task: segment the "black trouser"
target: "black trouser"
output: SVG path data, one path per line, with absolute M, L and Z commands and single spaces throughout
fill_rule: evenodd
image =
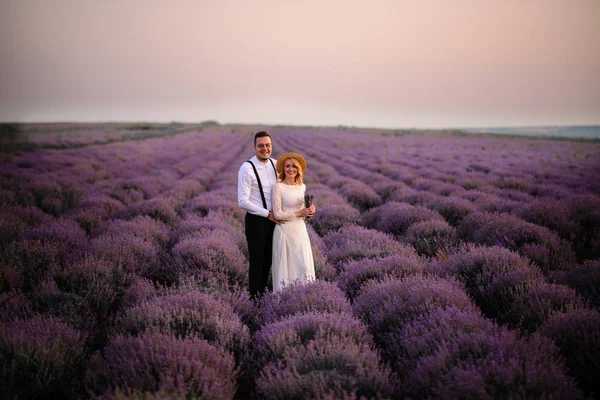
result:
M 249 289 L 250 293 L 253 298 L 264 293 L 266 289 L 272 290 L 272 284 L 268 284 L 271 270 L 273 234 L 275 223 L 264 217 L 257 216 L 246 212 L 245 221 L 245 233 L 248 245 L 249 259 Z

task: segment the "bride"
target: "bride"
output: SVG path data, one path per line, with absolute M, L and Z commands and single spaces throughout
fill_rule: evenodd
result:
M 315 279 L 314 262 L 309 238 L 304 218 L 314 216 L 315 206 L 311 205 L 308 209 L 304 205 L 304 196 L 306 187 L 302 179 L 306 166 L 306 161 L 300 154 L 291 152 L 285 154 L 278 158 L 276 168 L 278 175 L 278 182 L 273 186 L 272 199 L 273 212 L 276 219 L 286 222 L 276 225 L 273 236 L 272 269 L 273 291 L 280 291 L 284 286 L 296 281 L 305 282 Z

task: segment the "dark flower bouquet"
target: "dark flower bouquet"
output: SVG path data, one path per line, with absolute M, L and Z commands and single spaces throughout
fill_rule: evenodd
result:
M 313 195 L 306 193 L 305 192 L 304 199 L 304 203 L 306 208 L 309 208 L 313 203 L 313 201 L 314 195 Z M 312 218 L 309 216 L 305 218 Z

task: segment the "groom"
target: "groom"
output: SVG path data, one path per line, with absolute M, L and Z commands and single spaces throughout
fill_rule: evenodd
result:
M 277 174 L 275 166 L 276 160 L 271 159 L 272 147 L 271 137 L 267 131 L 260 131 L 255 134 L 253 148 L 256 154 L 251 159 L 243 163 L 238 172 L 238 205 L 247 212 L 245 218 L 245 233 L 248 245 L 249 259 L 249 290 L 252 298 L 262 295 L 267 289 L 270 274 L 272 258 L 272 244 L 273 232 L 275 225 L 284 222 L 275 219 L 272 211 L 271 200 L 272 187 L 277 181 Z

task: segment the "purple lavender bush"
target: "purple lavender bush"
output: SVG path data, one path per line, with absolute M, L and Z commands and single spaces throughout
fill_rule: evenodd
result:
M 564 285 L 544 283 L 532 289 L 524 296 L 523 300 L 515 304 L 515 308 L 512 316 L 508 316 L 506 320 L 509 326 L 518 326 L 522 331 L 529 332 L 537 331 L 548 319 L 557 314 L 563 313 L 567 313 L 573 310 L 585 308 L 584 302 L 580 296 L 578 296 L 575 290 Z
M 437 212 L 421 206 L 413 206 L 409 204 L 392 201 L 386 203 L 380 207 L 374 208 L 363 215 L 364 226 L 378 230 L 382 232 L 391 234 L 397 237 L 404 235 L 407 229 L 415 223 L 425 221 L 436 220 L 443 220 L 443 217 Z
M 126 271 L 130 273 L 146 277 L 153 277 L 157 272 L 161 266 L 161 248 L 151 240 L 146 239 L 133 232 L 113 232 L 109 231 L 91 240 L 91 253 L 97 258 L 105 260 L 120 266 Z
M 556 347 L 548 340 L 536 334 L 526 339 L 519 339 L 516 332 L 503 328 L 498 328 L 495 333 L 488 330 L 475 330 L 464 339 L 460 338 L 447 342 L 431 355 L 422 357 L 413 371 L 402 384 L 398 395 L 419 398 L 558 398 L 581 399 L 582 395 L 560 361 Z
M 412 246 L 402 244 L 397 241 L 390 235 L 379 231 L 358 226 L 347 226 L 336 232 L 330 233 L 323 238 L 326 248 L 328 260 L 335 266 L 338 266 L 345 262 L 356 259 L 385 257 L 393 255 L 405 255 L 410 256 L 416 254 Z
M 60 255 L 60 251 L 56 245 L 38 240 L 20 240 L 22 241 L 12 243 L 7 247 L 3 256 L 7 265 L 14 264 L 14 274 L 11 286 L 15 289 L 21 290 L 26 293 L 40 285 L 43 281 L 48 279 L 54 271 L 60 270 L 63 264 Z
M 441 198 L 435 201 L 432 208 L 437 211 L 450 225 L 455 227 L 459 225 L 463 218 L 477 210 L 477 207 L 470 201 L 460 197 L 452 196 Z
M 23 238 L 30 241 L 38 241 L 43 245 L 47 244 L 55 248 L 58 252 L 59 258 L 62 264 L 79 259 L 85 252 L 89 251 L 89 242 L 83 229 L 75 221 L 64 219 L 58 219 L 50 221 L 46 221 L 40 225 L 34 226 L 26 230 L 23 234 Z
M 464 284 L 466 290 L 487 317 L 496 319 L 501 323 L 507 323 L 513 327 L 523 327 L 534 322 L 524 320 L 525 315 L 520 313 L 527 301 L 530 291 L 539 287 L 546 281 L 538 268 L 516 253 L 501 247 L 493 247 L 477 247 L 450 255 L 445 262 L 441 262 L 442 275 L 455 277 Z
M 553 280 L 557 283 L 566 285 L 576 290 L 577 294 L 583 297 L 589 306 L 595 308 L 600 311 L 600 260 L 589 260 L 581 264 L 575 264 L 564 269 L 556 272 L 552 275 Z
M 456 246 L 457 242 L 457 238 L 456 229 L 443 220 L 430 220 L 415 223 L 406 230 L 405 236 L 405 240 L 414 247 L 418 254 L 423 256 L 432 257 L 450 252 L 452 248 Z
M 21 185 L 20 190 L 28 192 L 34 199 L 35 205 L 43 211 L 56 217 L 58 217 L 68 210 L 76 206 L 81 196 L 81 191 L 71 185 L 47 179 L 41 177 L 31 179 L 30 181 Z M 28 195 L 22 193 L 18 196 Z
M 578 309 L 570 312 L 557 314 L 550 318 L 539 331 L 543 335 L 553 340 L 560 350 L 560 354 L 564 358 L 569 371 L 586 395 L 593 398 L 600 394 L 600 315 L 597 311 Z
M 374 337 L 377 344 L 383 347 L 383 339 L 389 332 L 421 315 L 425 315 L 436 309 L 454 307 L 460 310 L 469 309 L 476 309 L 462 287 L 458 282 L 433 276 L 415 275 L 409 275 L 401 279 L 389 278 L 378 281 L 371 281 L 365 284 L 354 302 L 352 307 L 355 316 L 365 322 Z
M 381 205 L 382 201 L 380 196 L 372 188 L 361 182 L 354 180 L 349 180 L 341 185 L 339 188 L 336 188 L 348 201 L 350 203 L 360 210 L 364 211 L 377 206 Z
M 476 212 L 464 218 L 458 228 L 459 235 L 464 239 L 483 245 L 500 246 L 519 252 L 533 261 L 546 273 L 555 270 L 560 269 L 563 264 L 574 261 L 574 254 L 569 243 L 560 239 L 557 234 L 544 227 L 526 222 L 512 215 L 505 213 L 500 214 Z
M 119 213 L 118 217 L 125 218 L 132 218 L 141 215 L 145 215 L 169 225 L 175 225 L 177 222 L 177 212 L 173 201 L 168 198 L 160 198 L 157 197 L 139 202 L 131 205 Z
M 562 239 L 572 240 L 576 237 L 579 227 L 576 221 L 572 220 L 569 215 L 570 205 L 567 199 L 545 198 L 539 198 L 531 202 L 525 203 L 513 211 L 517 216 L 529 222 L 546 227 L 557 233 Z
M 82 260 L 69 266 L 54 274 L 52 280 L 44 285 L 43 290 L 38 290 L 30 293 L 37 311 L 55 316 L 88 333 L 88 347 L 96 348 L 104 345 L 110 336 L 114 333 L 116 316 L 121 313 L 124 307 L 124 298 L 134 281 L 144 279 L 126 272 L 123 268 L 109 261 L 88 256 Z
M 291 315 L 312 312 L 328 312 L 332 313 L 341 312 L 351 313 L 351 308 L 349 303 L 343 293 L 335 284 L 321 280 L 317 280 L 303 284 L 293 284 L 289 285 L 279 292 L 270 292 L 265 294 L 262 298 L 259 307 L 259 314 L 257 317 L 259 324 L 263 326 L 280 320 Z
M 432 308 L 427 314 L 417 315 L 394 327 L 384 334 L 380 335 L 382 354 L 383 358 L 387 361 L 398 374 L 398 385 L 406 390 L 416 367 L 422 358 L 433 355 L 456 341 L 468 341 L 472 335 L 487 334 L 494 334 L 497 328 L 490 320 L 483 318 L 479 311 L 471 307 L 462 309 L 453 306 Z M 410 392 L 404 395 L 411 396 Z
M 52 317 L 42 317 L 38 315 L 26 320 L 20 319 L 0 324 L 0 378 L 2 382 L 2 397 L 11 398 L 73 398 L 80 392 L 81 372 L 83 365 L 85 350 L 84 346 L 85 335 Z
M 139 336 L 145 332 L 158 332 L 172 335 L 180 339 L 188 337 L 198 337 L 206 340 L 210 343 L 220 346 L 235 354 L 239 357 L 247 345 L 249 338 L 248 328 L 241 321 L 230 304 L 213 298 L 211 295 L 197 292 L 159 296 L 125 311 L 122 322 L 122 327 L 127 334 Z
M 315 215 L 311 220 L 311 224 L 317 233 L 322 236 L 346 226 L 352 226 L 358 224 L 360 217 L 359 211 L 346 203 L 333 204 L 324 202 L 323 200 L 319 200 L 318 210 Z
M 151 280 L 137 276 L 133 276 L 130 283 L 122 292 L 122 305 L 123 309 L 131 308 L 150 300 L 158 294 L 157 289 Z
M 79 201 L 76 207 L 64 214 L 65 218 L 71 219 L 77 222 L 88 234 L 124 209 L 124 204 L 120 201 L 103 194 L 93 193 L 86 193 L 83 198 Z
M 245 212 L 239 208 L 235 199 L 235 192 L 226 188 L 219 190 L 212 190 L 208 192 L 204 192 L 190 200 L 185 204 L 182 210 L 184 214 L 194 213 L 204 217 L 208 215 L 210 211 L 219 211 L 231 215 L 242 222 Z
M 204 398 L 233 399 L 236 389 L 237 369 L 232 355 L 223 349 L 212 345 L 203 339 L 193 337 L 178 339 L 171 335 L 153 332 L 144 334 L 137 337 L 118 336 L 101 351 L 94 353 L 88 364 L 84 382 L 87 390 L 93 395 L 110 397 L 117 390 L 126 395 L 142 392 L 157 393 L 166 393 L 170 397 L 184 396 L 188 398 Z
M 0 238 L 0 245 L 8 244 L 13 241 L 21 239 L 24 232 L 30 228 L 42 224 L 46 225 L 52 222 L 53 218 L 36 207 L 30 206 L 9 205 L 5 204 L 0 207 Z
M 232 237 L 226 231 L 220 230 L 215 231 L 186 235 L 170 250 L 173 257 L 173 267 L 179 271 L 185 271 L 188 275 L 193 274 L 201 278 L 210 286 L 214 285 L 247 286 L 248 265 L 244 255 Z
M 256 390 L 259 397 L 269 399 L 295 399 L 318 398 L 325 395 L 337 398 L 346 398 L 354 395 L 360 398 L 387 398 L 391 395 L 390 373 L 388 368 L 381 366 L 379 357 L 377 352 L 364 343 L 357 344 L 352 338 L 338 338 L 334 336 L 323 339 L 316 339 L 298 349 L 289 348 L 282 361 L 268 364 L 262 369 L 260 375 L 256 381 Z
M 329 261 L 327 257 L 327 249 L 324 240 L 316 232 L 310 224 L 306 224 L 312 251 L 315 269 L 316 278 L 329 281 L 333 280 L 337 274 L 337 270 Z
M 230 305 L 243 323 L 253 331 L 258 329 L 255 318 L 257 313 L 257 305 L 251 298 L 247 287 L 240 287 L 238 286 L 232 287 L 224 285 L 220 286 L 216 285 L 207 286 L 203 279 L 193 274 L 189 275 L 183 273 L 178 276 L 180 277 L 176 286 L 168 289 L 168 294 L 181 295 L 189 293 L 202 293 L 210 295 L 215 299 Z
M 104 235 L 116 235 L 125 234 L 138 237 L 161 246 L 165 246 L 168 242 L 170 232 L 169 228 L 165 223 L 145 215 L 141 215 L 129 220 L 121 220 L 117 219 L 108 221 L 92 231 L 92 237 L 98 237 Z
M 27 227 L 27 223 L 16 213 L 21 207 L 10 206 L 5 204 L 0 209 L 0 246 L 5 246 L 15 241 L 20 239 L 22 234 Z M 43 214 L 38 208 L 30 207 L 32 209 L 42 214 Z
M 408 254 L 404 255 L 395 255 L 379 258 L 361 259 L 353 260 L 341 265 L 341 270 L 335 281 L 338 285 L 345 293 L 347 297 L 351 302 L 355 299 L 363 285 L 370 280 L 380 280 L 386 277 L 390 277 L 401 278 L 408 275 L 423 273 L 426 267 L 422 259 L 415 254 Z
M 248 390 L 252 391 L 257 377 L 260 375 L 261 370 L 269 364 L 273 364 L 285 360 L 287 356 L 300 354 L 306 350 L 307 345 L 315 341 L 324 343 L 330 338 L 337 338 L 353 342 L 358 345 L 372 345 L 372 339 L 366 330 L 365 326 L 349 314 L 345 313 L 311 312 L 289 316 L 279 321 L 267 325 L 255 333 L 248 352 L 245 357 L 246 380 L 248 381 Z
M 600 258 L 600 196 L 588 194 L 573 196 L 569 199 L 571 204 L 569 216 L 571 220 L 576 222 L 580 227 L 574 242 L 574 249 L 579 259 L 596 259 Z
M 434 193 L 427 191 L 417 190 L 411 189 L 413 190 L 402 190 L 394 192 L 388 199 L 387 203 L 395 202 L 399 203 L 408 204 L 414 206 L 419 206 L 427 208 L 433 207 L 434 204 L 440 200 L 440 196 Z
M 245 255 L 247 255 L 247 244 L 244 232 L 244 225 L 230 215 L 220 210 L 215 211 L 210 211 L 205 217 L 200 217 L 194 213 L 189 213 L 170 234 L 170 241 L 171 247 L 188 235 L 197 233 L 202 234 L 208 234 L 215 230 L 223 231 L 228 233 Z

